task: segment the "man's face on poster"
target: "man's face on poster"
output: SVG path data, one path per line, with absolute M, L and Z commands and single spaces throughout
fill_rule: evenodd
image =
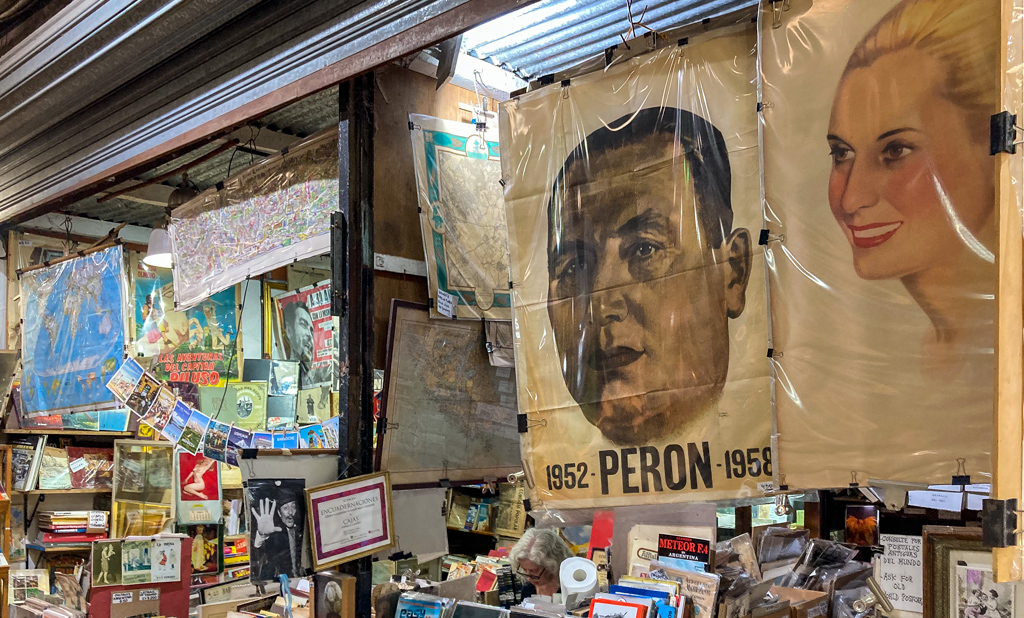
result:
M 293 528 L 296 524 L 296 518 L 298 511 L 297 503 L 293 501 L 283 504 L 279 509 L 279 516 L 283 524 L 288 528 Z
M 728 370 L 730 341 L 728 319 L 742 313 L 750 267 L 750 239 L 747 230 L 724 230 L 724 239 L 717 245 L 706 227 L 720 225 L 696 190 L 689 160 L 666 139 L 590 154 L 590 160 L 572 162 L 565 171 L 564 201 L 552 211 L 549 241 L 549 314 L 565 383 L 587 419 L 614 443 L 642 444 L 671 437 L 702 416 L 721 396 Z
M 291 350 L 291 359 L 305 363 L 311 363 L 313 356 L 313 324 L 309 311 L 297 307 L 287 333 Z

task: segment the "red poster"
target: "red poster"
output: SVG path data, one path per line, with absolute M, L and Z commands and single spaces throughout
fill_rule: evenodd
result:
M 334 355 L 333 325 L 331 316 L 330 281 L 324 281 L 278 297 L 276 301 L 281 339 L 284 343 L 286 358 L 300 363 L 300 389 L 332 385 L 333 378 L 336 373 Z

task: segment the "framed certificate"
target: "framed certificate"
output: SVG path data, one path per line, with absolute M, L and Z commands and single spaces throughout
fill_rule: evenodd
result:
M 306 493 L 310 525 L 314 570 L 319 570 L 369 555 L 393 545 L 393 522 L 391 500 L 391 485 L 388 473 L 384 472 L 336 482 L 305 489 Z

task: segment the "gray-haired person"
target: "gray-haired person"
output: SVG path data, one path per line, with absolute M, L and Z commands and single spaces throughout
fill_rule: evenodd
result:
M 509 556 L 513 572 L 526 582 L 522 589 L 522 598 L 527 598 L 534 595 L 551 596 L 560 590 L 559 571 L 561 563 L 572 556 L 572 552 L 556 530 L 532 528 L 527 530 L 510 551 Z

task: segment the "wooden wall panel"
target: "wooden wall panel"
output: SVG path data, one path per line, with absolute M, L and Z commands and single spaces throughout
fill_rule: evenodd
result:
M 418 205 L 411 139 L 408 123 L 410 113 L 424 114 L 446 119 L 469 122 L 472 115 L 459 109 L 459 103 L 477 104 L 477 94 L 449 84 L 436 91 L 434 79 L 413 71 L 392 65 L 376 71 L 377 87 L 374 100 L 376 127 L 374 146 L 374 233 L 375 253 L 398 256 L 419 261 L 424 260 L 424 250 L 417 209 Z M 392 298 L 422 303 L 428 302 L 426 278 L 376 271 L 374 298 L 374 365 L 379 369 L 385 368 L 388 325 Z M 492 103 L 491 109 L 496 110 L 496 104 Z

